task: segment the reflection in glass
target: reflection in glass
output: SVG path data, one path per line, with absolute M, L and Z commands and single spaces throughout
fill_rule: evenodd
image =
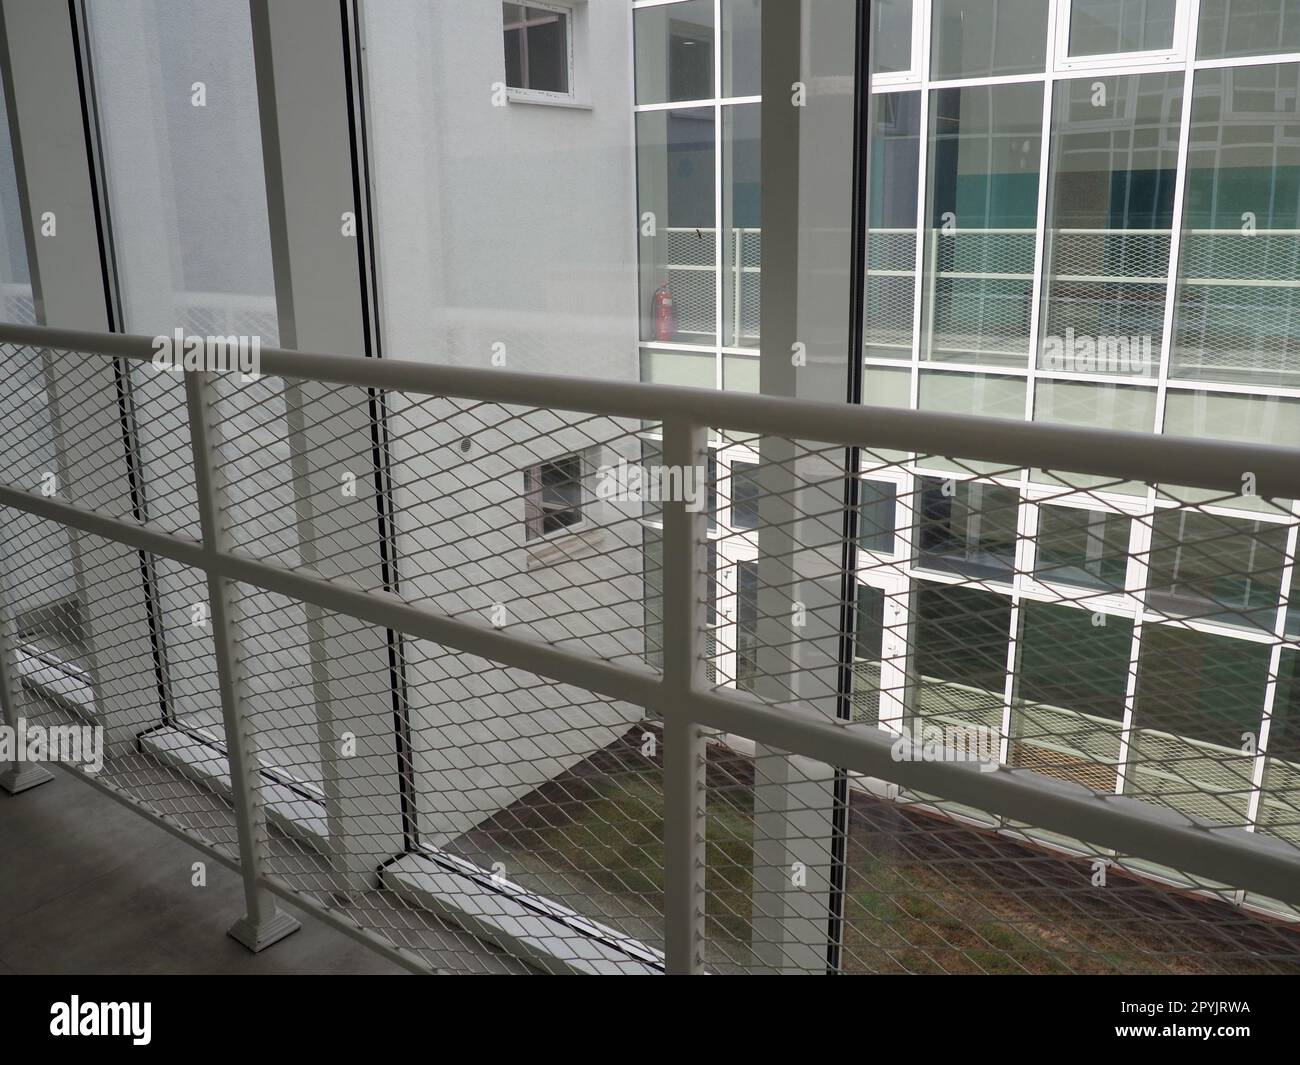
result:
M 723 266 L 724 346 L 756 349 L 760 334 L 761 226 L 761 176 L 760 103 L 730 105 L 722 109 L 723 185 Z
M 1202 59 L 1271 54 L 1300 51 L 1300 0 L 1200 0 L 1199 28 L 1197 38 L 1197 56 Z
M 713 62 L 714 0 L 685 0 L 687 2 L 637 9 L 634 13 L 636 101 L 639 105 L 710 99 L 714 97 Z
M 737 563 L 737 622 L 736 645 L 736 685 L 739 690 L 754 692 L 758 669 L 758 562 L 742 561 Z
M 1300 63 L 1197 71 L 1194 83 L 1171 369 L 1171 376 L 1274 386 L 1300 386 L 1300 230 L 1300 142 L 1295 135 L 1296 101 L 1300 91 Z
M 1048 3 L 1043 0 L 934 0 L 932 35 L 932 79 L 945 79 L 1041 72 L 1045 69 Z
M 931 712 L 966 717 L 994 717 L 999 723 L 1006 672 L 1011 603 L 1005 595 L 967 587 L 939 585 L 919 582 L 916 589 L 916 667 L 926 688 Z M 968 690 L 945 687 L 937 690 L 925 681 L 945 682 Z M 993 699 L 971 698 L 979 692 L 988 693 Z
M 1026 365 L 1030 341 L 1030 312 L 1033 281 L 1042 118 L 1042 86 L 1036 83 L 935 90 L 930 101 L 930 161 L 927 179 L 927 225 L 924 278 L 922 358 L 931 360 Z
M 1177 0 L 1070 0 L 1069 54 L 1074 57 L 1170 49 L 1173 45 Z
M 1257 628 L 1272 634 L 1275 625 L 1287 531 L 1286 525 L 1243 520 L 1185 510 L 1167 510 L 1156 514 L 1152 527 L 1147 607 L 1167 614 L 1195 618 L 1225 625 Z
M 1012 488 L 969 481 L 956 482 L 934 478 L 921 478 L 918 492 L 920 513 L 917 564 L 926 568 L 980 578 L 1009 580 L 1014 571 L 1019 493 Z
M 1044 288 L 1045 310 L 1039 365 L 1048 369 L 1141 376 L 1154 374 L 1160 357 L 1172 218 L 1183 74 L 1136 75 L 1065 81 L 1056 85 L 1053 107 Z
M 1239 751 L 1245 731 L 1258 736 L 1270 654 L 1267 645 L 1160 624 L 1143 626 L 1134 717 L 1135 726 L 1216 744 Z
M 641 292 L 641 339 L 663 342 L 716 343 L 715 174 L 714 116 L 711 108 L 641 112 L 636 115 L 639 213 L 644 220 L 648 212 L 652 223 L 643 223 L 639 231 Z
M 1129 541 L 1129 520 L 1121 514 L 1063 507 L 1041 506 L 1039 512 L 1035 577 L 1046 583 L 1064 584 L 1103 591 L 1121 591 L 1125 587 Z
M 1030 601 L 1022 604 L 1016 680 L 1016 698 L 1030 703 L 1059 708 L 1116 721 L 1123 719 L 1132 639 L 1132 623 L 1119 616 L 1108 616 L 1105 625 L 1095 625 L 1093 611 Z
M 912 66 L 913 0 L 872 0 L 871 7 L 871 74 L 897 73 L 909 71 Z
M 1034 421 L 1133 432 L 1151 432 L 1154 428 L 1158 393 L 1152 388 L 1093 382 L 1040 378 L 1036 384 L 1034 403 Z M 1060 476 L 1041 470 L 1033 470 L 1034 480 L 1046 483 L 1063 483 L 1078 489 L 1102 487 L 1108 491 L 1144 496 L 1147 492 L 1146 483 L 1137 482 L 1117 483 L 1114 478 L 1062 470 Z
M 860 502 L 859 543 L 862 550 L 893 554 L 895 543 L 895 530 L 897 485 L 891 481 L 861 479 L 859 491 Z
M 865 298 L 864 353 L 870 357 L 910 359 L 912 350 L 915 283 L 917 201 L 919 193 L 919 160 L 920 92 L 873 94 L 872 103 L 870 155 L 871 181 L 869 201 L 870 225 L 867 246 L 868 263 Z
M 878 725 L 881 681 L 881 662 L 884 644 L 884 593 L 881 589 L 860 583 L 857 587 L 852 699 L 854 721 L 874 726 Z
M 761 92 L 761 20 L 762 0 L 722 0 L 723 48 L 723 97 L 758 96 Z

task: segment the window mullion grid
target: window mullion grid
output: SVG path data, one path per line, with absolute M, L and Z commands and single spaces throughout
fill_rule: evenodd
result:
M 1132 742 L 1133 723 L 1147 590 L 1150 570 L 1150 553 L 1154 512 L 1149 509 L 1143 514 L 1137 515 L 1130 521 L 1129 556 L 1126 578 L 1133 609 L 1133 627 L 1117 764 L 1116 793 L 1123 794 L 1126 787 L 1129 750 Z
M 1044 72 L 1043 87 L 1039 175 L 1036 209 L 1036 234 L 1031 289 L 1024 418 L 1028 422 L 1034 419 L 1038 339 L 1040 335 L 1039 318 L 1042 313 L 1043 299 L 1048 176 L 1053 90 L 1053 78 L 1049 64 Z M 1020 486 L 1017 509 L 1017 530 L 1012 600 L 1004 693 L 1000 760 L 1006 765 L 1009 761 L 1009 746 L 1013 720 L 1021 593 L 1033 567 L 1038 519 L 1037 506 L 1027 501 L 1031 472 L 1027 464 L 1020 472 Z M 1051 56 L 1056 34 L 1058 5 L 1052 4 L 1048 11 L 1046 55 Z
M 1292 589 L 1295 585 L 1295 564 L 1299 529 L 1294 521 L 1288 531 L 1274 629 L 1274 641 L 1270 651 L 1269 667 L 1264 694 L 1261 721 L 1252 768 L 1252 785 L 1247 808 L 1246 827 L 1248 831 L 1256 831 L 1266 771 L 1267 753 L 1283 646 L 1285 641 L 1288 610 Z M 1300 502 L 1293 502 L 1290 509 L 1294 518 L 1300 518 Z M 1245 893 L 1239 893 L 1240 902 Z
M 1184 200 L 1190 119 L 1198 2 L 1193 0 L 1184 69 L 1184 85 L 1178 137 L 1178 150 L 1166 282 L 1166 291 L 1156 395 L 1154 433 L 1159 434 L 1164 432 L 1166 391 L 1172 342 L 1173 312 L 1179 266 L 1182 210 Z M 1154 486 L 1148 486 L 1146 512 L 1135 517 L 1130 528 L 1129 586 L 1134 600 L 1134 622 L 1117 767 L 1116 794 L 1123 794 L 1127 785 L 1129 756 L 1133 738 L 1133 722 L 1150 568 L 1151 540 L 1155 518 L 1157 493 Z

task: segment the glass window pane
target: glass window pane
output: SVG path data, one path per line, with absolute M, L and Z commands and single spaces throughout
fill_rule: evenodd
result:
M 905 409 L 911 407 L 911 369 L 875 366 L 868 366 L 865 370 L 863 386 L 863 403 L 867 405 L 888 407 L 896 409 Z
M 1153 432 L 1157 402 L 1156 389 L 1039 378 L 1036 386 L 1034 404 L 1035 421 L 1094 428 L 1139 432 Z M 1116 483 L 1113 478 L 1062 471 L 1062 477 L 1035 468 L 1033 475 L 1035 482 L 1065 484 L 1078 489 L 1103 487 L 1108 491 L 1145 496 L 1148 487 L 1140 482 Z
M 1132 623 L 1119 616 L 1107 616 L 1105 625 L 1096 625 L 1091 610 L 1027 601 L 1021 604 L 1012 726 L 1011 764 L 1083 784 L 1097 791 L 1114 792 L 1132 642 Z
M 507 85 L 514 88 L 563 94 L 569 92 L 569 17 L 567 13 L 533 6 L 505 3 L 503 7 L 503 23 Z
M 739 690 L 753 692 L 758 674 L 758 562 L 737 562 L 737 622 L 736 645 L 736 685 Z
M 37 324 L 31 289 L 21 207 L 19 202 L 14 159 L 8 122 L 0 122 L 0 298 L 0 320 L 20 324 Z M 5 106 L 3 85 L 0 85 L 0 109 Z
M 1179 390 L 1167 392 L 1164 432 L 1171 435 L 1271 444 L 1293 447 L 1300 446 L 1300 400 L 1271 396 L 1259 396 Z
M 869 365 L 864 368 L 862 391 L 864 404 L 895 409 L 908 409 L 912 407 L 911 396 L 912 373 L 910 368 L 900 368 Z M 862 450 L 862 470 L 868 473 L 872 468 L 893 467 L 908 457 L 904 452 L 880 448 Z
M 919 519 L 917 564 L 926 568 L 980 578 L 1010 581 L 1015 565 L 1019 492 L 1013 488 L 968 481 L 954 482 L 937 478 L 921 478 L 918 491 Z
M 928 231 L 925 252 L 922 358 L 939 361 L 973 362 L 1025 366 L 1031 341 L 1030 313 L 1036 241 L 1036 215 L 1041 152 L 1042 86 L 1036 83 L 937 90 L 931 95 L 929 172 L 927 184 Z
M 729 347 L 758 348 L 760 335 L 761 227 L 761 169 L 760 103 L 726 106 L 722 111 L 723 183 L 723 269 L 724 344 Z
M 731 464 L 731 528 L 736 529 L 754 529 L 758 528 L 760 487 L 757 473 L 758 463 L 733 460 Z
M 1011 603 L 1007 596 L 965 587 L 934 585 L 919 581 L 916 591 L 916 667 L 923 681 L 939 681 L 994 693 L 1000 708 L 1005 678 Z M 931 693 L 923 710 L 932 713 L 959 713 L 967 707 L 964 694 L 951 691 Z
M 717 385 L 717 367 L 715 355 L 686 352 L 646 350 L 641 353 L 641 380 L 651 383 L 688 386 L 715 389 Z
M 1045 583 L 1064 584 L 1103 591 L 1123 591 L 1126 581 L 1129 540 L 1129 519 L 1121 514 L 1063 507 L 1040 506 L 1035 576 Z
M 906 72 L 912 69 L 912 26 L 913 0 L 871 0 L 871 74 Z
M 714 28 L 714 0 L 687 0 L 687 2 L 638 9 L 634 12 L 636 100 L 640 104 L 712 99 L 715 95 L 713 72 Z
M 1134 715 L 1134 725 L 1240 750 L 1244 731 L 1258 736 L 1270 654 L 1266 645 L 1164 625 L 1149 625 L 1143 627 Z
M 1281 654 L 1268 743 L 1268 753 L 1272 757 L 1286 760 L 1293 763 L 1300 763 L 1300 651 L 1284 649 Z M 1296 814 L 1293 808 L 1289 819 L 1294 826 Z
M 1300 287 L 1295 283 L 1300 265 L 1300 140 L 1296 109 L 1300 88 L 1300 63 L 1197 71 L 1194 82 L 1174 337 L 1170 363 L 1171 376 L 1274 386 L 1300 386 Z
M 107 205 L 124 329 L 136 334 L 247 337 L 269 347 L 278 343 L 278 327 L 249 6 L 239 0 L 178 0 L 164 4 L 134 0 L 92 0 L 86 8 Z M 172 711 L 192 725 L 221 729 L 217 696 L 193 680 L 214 670 L 210 641 L 194 638 L 190 609 L 205 596 L 186 567 L 159 559 L 152 575 L 156 621 L 165 649 Z M 158 371 L 146 365 L 132 371 L 130 386 L 144 494 L 152 513 L 172 508 L 194 492 L 192 470 L 174 461 L 187 445 L 184 392 L 160 383 Z M 287 462 L 282 396 L 271 394 L 257 416 L 241 420 L 235 401 L 224 433 L 230 441 L 241 441 L 240 468 L 253 479 L 261 469 Z M 236 505 L 241 533 L 251 541 L 261 536 L 296 537 L 296 529 L 283 530 L 281 513 L 292 513 L 291 489 L 279 473 L 267 481 L 281 488 L 248 494 Z M 270 668 L 304 676 L 306 653 L 253 651 L 262 658 L 249 673 Z M 272 624 L 287 631 L 302 624 L 302 609 L 289 606 L 276 614 Z M 195 106 L 191 85 L 203 82 L 204 106 Z M 294 768 L 318 779 L 320 767 L 301 764 Z M 309 750 L 294 743 L 284 750 Z
M 878 724 L 881 680 L 881 664 L 884 642 L 884 608 L 885 594 L 881 589 L 865 584 L 858 584 L 856 599 L 856 620 L 852 699 L 854 721 L 874 726 Z
M 1119 616 L 1108 616 L 1105 625 L 1094 625 L 1092 611 L 1030 601 L 1022 604 L 1016 690 L 1017 699 L 1116 721 L 1123 719 L 1132 639 L 1132 623 Z
M 652 233 L 643 225 L 640 230 L 642 339 L 666 342 L 712 344 L 716 342 L 715 173 L 715 139 L 714 116 L 712 108 L 642 112 L 636 115 L 639 213 L 653 215 Z
M 1173 45 L 1177 0 L 1070 0 L 1069 52 L 1070 56 L 1081 56 L 1171 49 Z
M 1048 4 L 1042 0 L 934 0 L 932 35 L 932 78 L 943 79 L 1039 72 L 1045 69 Z
M 1009 418 L 1024 420 L 1026 381 L 1022 378 L 988 374 L 921 371 L 919 385 L 919 409 L 939 412 Z M 961 461 L 961 455 L 950 458 L 925 457 L 918 460 L 923 466 L 951 470 L 966 475 L 972 473 L 989 473 L 1006 468 L 997 464 L 974 461 Z
M 864 333 L 864 354 L 878 358 L 910 359 L 913 339 L 917 208 L 920 186 L 919 163 L 920 92 L 872 94 L 870 162 L 871 176 Z
M 986 374 L 923 372 L 920 379 L 919 405 L 922 410 L 1024 419 L 1025 382 L 1022 378 Z
M 760 389 L 760 363 L 758 358 L 744 355 L 723 355 L 723 387 L 728 390 L 752 393 L 758 393 Z
M 1140 353 L 1139 366 L 1157 366 L 1160 358 L 1183 74 L 1152 74 L 1066 81 L 1056 85 L 1053 112 L 1044 290 L 1046 304 L 1039 366 L 1080 372 L 1132 372 L 1134 351 Z
M 895 547 L 896 498 L 898 489 L 894 482 L 862 479 L 860 483 L 860 501 L 859 542 L 862 549 L 893 555 Z
M 1215 58 L 1271 54 L 1300 51 L 1300 0 L 1201 0 L 1197 44 L 1198 58 Z
M 757 96 L 761 94 L 761 18 L 762 0 L 723 0 L 722 7 L 723 39 L 723 97 Z
M 1255 522 L 1183 510 L 1167 510 L 1157 513 L 1153 522 L 1147 600 L 1148 608 L 1176 616 L 1186 616 L 1225 625 L 1251 627 L 1272 633 L 1275 624 L 1287 530 L 1285 525 Z
M 258 335 L 267 346 L 279 342 L 250 18 L 247 5 L 235 0 L 181 0 L 167 4 L 94 0 L 87 8 L 114 245 L 125 328 L 132 333 L 170 334 L 177 325 L 197 335 Z M 190 91 L 174 91 L 174 87 L 204 80 L 207 104 L 193 107 Z

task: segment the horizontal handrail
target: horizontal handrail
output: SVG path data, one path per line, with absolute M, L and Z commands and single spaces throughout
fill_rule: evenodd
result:
M 1239 493 L 1246 475 L 1253 475 L 1255 495 L 1276 499 L 1300 499 L 1300 448 L 1011 420 L 990 417 L 831 403 L 823 401 L 594 378 L 439 365 L 386 357 L 381 359 L 262 348 L 261 372 L 294 379 L 393 390 L 659 422 L 668 412 L 716 428 L 847 446 L 959 457 L 964 460 L 988 462 Z M 0 324 L 0 342 L 147 361 L 154 355 L 153 337 Z

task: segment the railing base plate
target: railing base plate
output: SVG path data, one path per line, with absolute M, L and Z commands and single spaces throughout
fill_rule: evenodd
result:
M 30 764 L 15 764 L 0 773 L 0 787 L 12 795 L 16 795 L 38 785 L 54 779 L 54 775 L 48 770 L 38 765 Z
M 226 933 L 239 942 L 251 952 L 258 953 L 301 928 L 301 923 L 286 912 L 276 909 L 272 916 L 257 924 L 250 921 L 248 917 L 241 917 Z

